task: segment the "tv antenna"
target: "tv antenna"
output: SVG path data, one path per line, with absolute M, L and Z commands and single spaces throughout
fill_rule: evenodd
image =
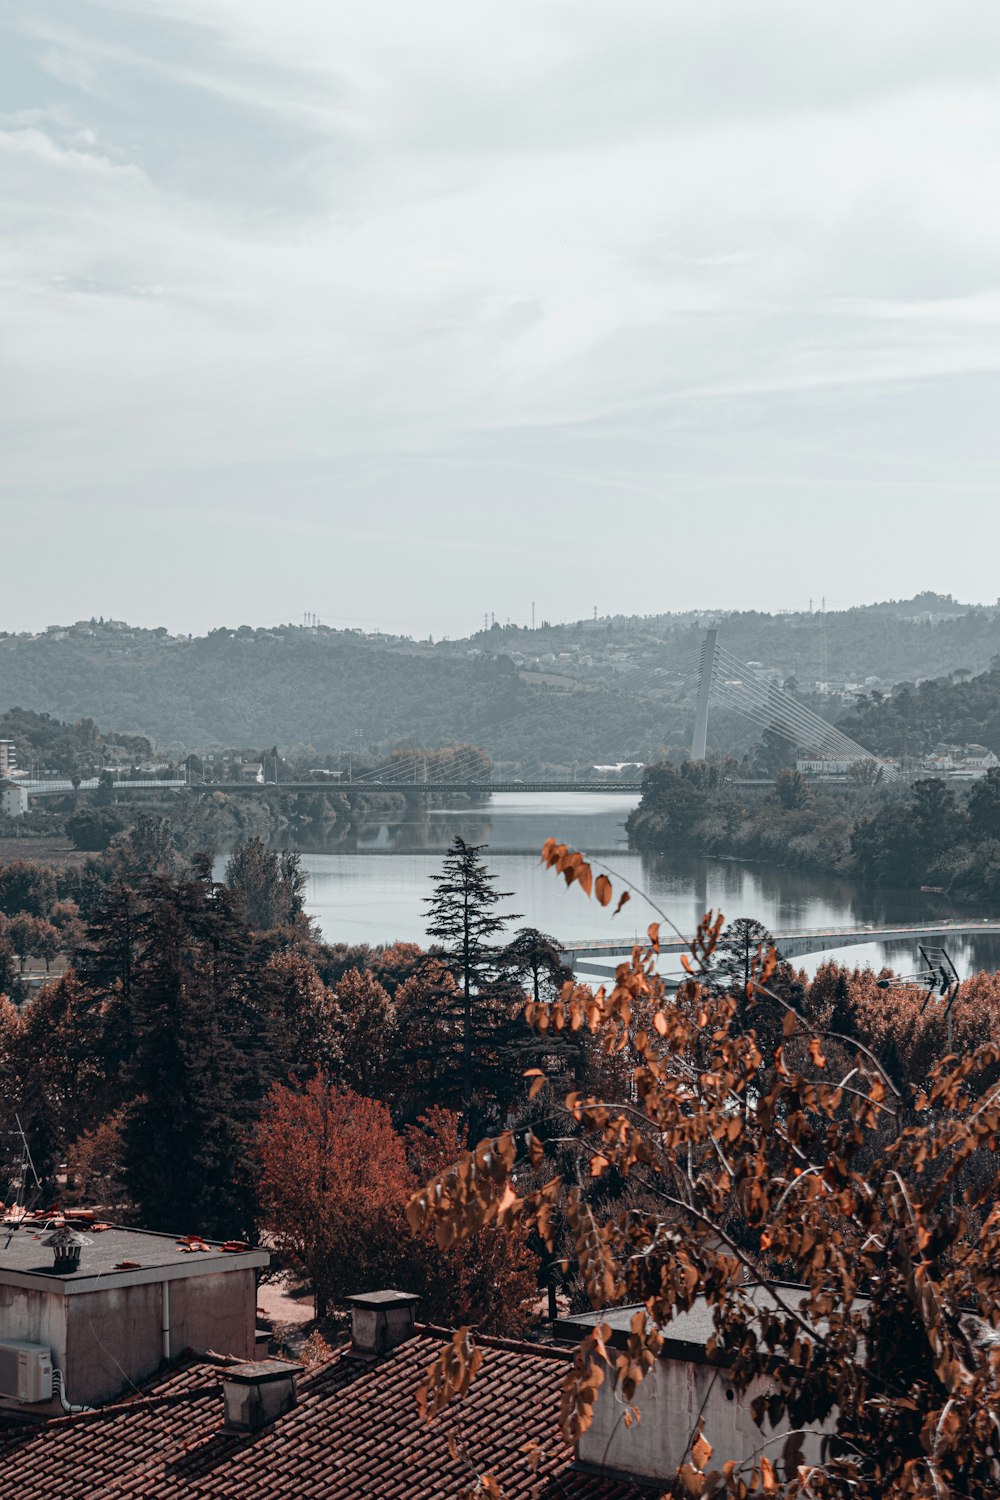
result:
M 17 1166 L 8 1183 L 8 1197 L 13 1193 L 13 1203 L 7 1213 L 11 1221 L 7 1236 L 7 1246 L 16 1229 L 41 1197 L 42 1185 L 35 1168 L 27 1138 L 18 1114 L 15 1114 L 16 1130 L 12 1133 L 19 1137 L 21 1145 L 20 1158 Z
M 877 981 L 879 989 L 896 989 L 922 983 L 926 988 L 920 1012 L 921 1017 L 929 1004 L 936 996 L 939 1004 L 943 1002 L 943 1015 L 946 1022 L 948 1052 L 952 1047 L 952 1007 L 959 991 L 960 979 L 956 969 L 946 949 L 942 946 L 921 943 L 918 947 L 924 967 L 921 971 L 912 975 Z

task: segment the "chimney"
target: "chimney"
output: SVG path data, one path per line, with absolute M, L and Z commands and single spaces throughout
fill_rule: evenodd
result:
M 346 1298 L 352 1309 L 352 1354 L 367 1358 L 380 1356 L 408 1340 L 413 1334 L 415 1309 L 420 1300 L 418 1296 L 395 1290 L 380 1290 Z
M 223 1373 L 223 1387 L 226 1429 L 232 1432 L 253 1434 L 269 1426 L 297 1404 L 296 1377 L 304 1370 L 302 1365 L 279 1360 L 265 1360 L 228 1366 Z

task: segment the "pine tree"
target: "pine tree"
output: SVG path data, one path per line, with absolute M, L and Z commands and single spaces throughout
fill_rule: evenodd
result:
M 466 1113 L 471 1106 L 474 1088 L 474 1053 L 475 1049 L 474 998 L 487 999 L 502 967 L 502 950 L 494 941 L 519 914 L 498 914 L 496 907 L 513 893 L 494 890 L 495 876 L 489 872 L 481 856 L 484 845 L 470 845 L 457 835 L 444 861 L 442 874 L 431 877 L 436 889 L 434 895 L 425 899 L 429 908 L 427 932 L 442 944 L 444 962 L 454 975 L 462 992 L 462 1102 Z
M 275 1017 L 268 1002 L 258 1003 L 258 980 L 265 991 L 262 960 L 253 936 L 235 912 L 230 892 L 212 882 L 206 861 L 192 880 L 161 878 L 151 884 L 139 921 L 141 957 L 132 981 L 135 1046 L 122 1129 L 126 1186 L 147 1226 L 226 1237 L 252 1234 L 254 1214 L 253 1184 L 247 1162 L 247 1142 L 276 1066 Z

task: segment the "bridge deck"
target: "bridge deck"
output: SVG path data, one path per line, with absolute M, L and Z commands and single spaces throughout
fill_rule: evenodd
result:
M 962 937 L 1000 934 L 1000 919 L 981 919 L 977 921 L 951 921 L 903 924 L 881 927 L 867 925 L 817 929 L 800 929 L 774 933 L 775 943 L 783 956 L 790 958 L 840 947 L 854 946 L 867 943 L 920 938 Z M 636 943 L 646 944 L 646 934 L 634 935 L 630 938 L 566 941 L 564 945 L 567 962 L 572 963 L 579 959 L 627 957 Z M 660 952 L 670 956 L 689 951 L 689 941 L 663 934 L 661 927 Z
M 560 792 L 638 794 L 642 791 L 640 782 L 530 782 L 514 781 L 492 782 L 411 782 L 385 780 L 345 781 L 326 779 L 317 781 L 247 782 L 189 782 L 182 779 L 140 780 L 115 780 L 110 789 L 116 791 L 173 790 L 205 791 L 230 793 L 305 792 L 313 793 L 334 790 L 353 792 L 398 792 L 424 795 L 441 794 L 543 793 Z M 14 783 L 30 796 L 64 795 L 74 791 L 96 791 L 101 785 L 95 777 L 81 781 L 76 788 L 69 779 L 52 778 L 45 780 L 20 780 Z

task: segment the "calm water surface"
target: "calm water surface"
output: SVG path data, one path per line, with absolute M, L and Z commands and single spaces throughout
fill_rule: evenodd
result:
M 867 891 L 847 881 L 724 861 L 689 858 L 665 860 L 629 852 L 623 826 L 636 796 L 598 793 L 496 794 L 484 809 L 417 809 L 397 822 L 374 827 L 348 852 L 299 851 L 308 877 L 306 903 L 327 941 L 376 944 L 399 939 L 426 942 L 424 897 L 432 890 L 429 877 L 440 870 L 441 857 L 454 835 L 488 846 L 486 858 L 499 890 L 512 893 L 502 908 L 564 941 L 635 934 L 656 916 L 636 895 L 617 919 L 540 865 L 538 852 L 547 837 L 555 836 L 646 892 L 687 935 L 708 908 L 722 910 L 728 918 L 752 916 L 773 930 L 954 918 L 962 916 L 944 897 L 904 891 Z M 846 962 L 878 967 L 885 962 L 904 974 L 918 967 L 918 954 L 909 944 L 870 944 L 829 951 Z M 961 974 L 1000 967 L 1000 939 L 953 939 L 947 946 Z

